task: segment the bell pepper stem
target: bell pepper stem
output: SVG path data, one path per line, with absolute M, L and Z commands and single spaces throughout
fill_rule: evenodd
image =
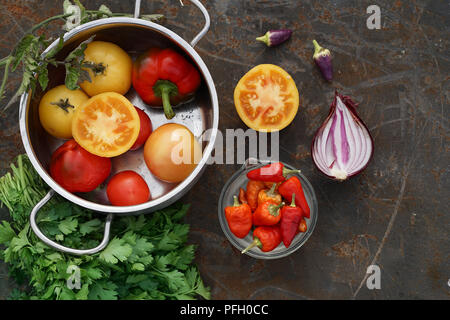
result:
M 167 119 L 172 119 L 175 115 L 175 114 L 170 103 L 170 98 L 168 93 L 165 89 L 162 94 L 163 108 Z
M 172 119 L 175 115 L 175 114 L 171 105 L 170 98 L 171 96 L 175 96 L 178 94 L 178 90 L 177 86 L 173 83 L 167 80 L 158 80 L 153 87 L 154 94 L 162 98 L 163 108 L 165 115 L 167 119 Z
M 242 249 L 241 254 L 243 254 L 247 252 L 252 249 L 252 248 L 256 246 L 261 247 L 262 245 L 261 241 L 256 237 L 255 237 L 254 241 L 248 246 L 243 250 Z

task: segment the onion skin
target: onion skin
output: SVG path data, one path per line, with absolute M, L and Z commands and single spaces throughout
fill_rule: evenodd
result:
M 359 174 L 366 169 L 371 160 L 373 156 L 374 150 L 374 146 L 373 139 L 367 127 L 357 113 L 356 108 L 358 105 L 348 96 L 340 95 L 336 90 L 335 97 L 331 105 L 330 110 L 325 120 L 319 128 L 315 132 L 313 140 L 311 144 L 311 156 L 314 164 L 319 171 L 327 177 L 334 180 L 339 181 L 343 181 L 355 176 Z M 348 110 L 355 121 L 359 125 L 364 128 L 367 132 L 370 144 L 371 149 L 370 154 L 367 160 L 363 166 L 354 172 L 349 173 L 345 178 L 340 179 L 335 176 L 330 175 L 323 171 L 317 163 L 315 157 L 315 144 L 322 130 L 328 123 L 334 115 L 337 107 L 338 99 L 339 98 Z

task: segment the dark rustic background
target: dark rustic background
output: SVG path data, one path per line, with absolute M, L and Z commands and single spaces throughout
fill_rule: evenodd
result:
M 330 1 L 258 0 L 203 0 L 212 18 L 211 30 L 199 43 L 196 49 L 209 68 L 217 88 L 220 106 L 220 128 L 246 128 L 235 111 L 233 103 L 233 90 L 240 76 L 259 63 L 273 63 L 281 66 L 294 77 L 301 95 L 301 107 L 293 123 L 280 133 L 280 156 L 282 160 L 302 169 L 315 188 L 319 203 L 319 220 L 313 235 L 301 249 L 289 257 L 273 261 L 262 261 L 243 256 L 228 243 L 220 228 L 217 218 L 217 203 L 221 187 L 240 165 L 210 165 L 201 179 L 182 201 L 192 203 L 192 208 L 186 219 L 191 225 L 190 242 L 198 245 L 196 262 L 207 285 L 211 287 L 212 299 L 448 299 L 450 295 L 449 233 L 450 221 L 448 213 L 449 202 L 448 157 L 449 139 L 449 2 L 444 0 L 334 0 Z M 313 167 L 309 149 L 313 134 L 326 116 L 336 88 L 360 102 L 359 113 L 371 130 L 375 143 L 374 159 L 362 175 L 347 182 L 338 183 L 325 179 Z M 27 29 L 47 17 L 62 12 L 62 1 L 48 0 L 0 0 L 0 57 L 7 55 Z M 163 1 L 148 1 L 142 3 L 142 13 L 163 13 L 166 17 L 165 25 L 189 41 L 204 23 L 201 13 L 187 0 L 182 8 L 177 0 Z M 17 154 L 23 152 L 18 125 L 18 106 L 14 105 L 0 121 L 0 175 L 4 174 Z M 334 53 L 335 78 L 332 84 L 324 83 L 312 60 L 314 38 Z M 285 27 L 294 29 L 292 40 L 278 48 L 267 48 L 253 39 L 270 29 Z M 121 0 L 85 1 L 87 8 L 96 8 L 104 2 L 115 12 L 134 12 L 134 2 Z M 373 3 L 379 5 L 382 11 L 382 30 L 368 30 L 366 26 L 366 8 Z M 366 268 L 373 263 L 381 267 L 381 290 L 367 290 L 365 283 Z M 7 274 L 7 265 L 0 263 L 0 299 L 6 298 L 14 284 Z M 7 86 L 11 93 L 17 88 L 20 74 L 14 74 Z M 47 31 L 56 36 L 60 31 L 60 25 L 56 22 Z M 5 210 L 1 209 L 0 220 L 9 216 Z

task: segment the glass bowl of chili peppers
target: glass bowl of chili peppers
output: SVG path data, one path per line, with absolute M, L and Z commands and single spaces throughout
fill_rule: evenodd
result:
M 281 162 L 273 162 L 263 161 L 251 158 L 227 181 L 220 194 L 218 209 L 218 214 L 221 227 L 225 235 L 232 245 L 242 253 L 258 259 L 276 259 L 286 257 L 300 248 L 310 237 L 316 225 L 318 216 L 318 204 L 312 185 L 301 172 L 288 164 Z

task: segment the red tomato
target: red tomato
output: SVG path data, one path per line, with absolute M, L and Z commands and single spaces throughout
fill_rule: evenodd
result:
M 113 176 L 109 182 L 107 188 L 107 195 L 109 200 L 113 205 L 118 206 L 127 206 L 140 204 L 148 201 L 150 197 L 150 192 L 148 187 L 144 179 L 140 175 L 133 171 L 127 170 L 129 171 L 123 171 Z
M 50 166 L 50 174 L 54 180 L 69 192 L 88 192 L 95 189 L 109 176 L 111 169 L 111 159 L 98 156 L 90 153 L 84 149 L 73 139 L 66 142 L 61 146 L 52 154 Z
M 142 110 L 136 107 L 135 108 L 138 113 L 140 120 L 140 129 L 138 137 L 134 144 L 130 149 L 131 150 L 136 150 L 143 146 L 148 138 L 152 132 L 152 124 L 150 119 L 146 113 Z

